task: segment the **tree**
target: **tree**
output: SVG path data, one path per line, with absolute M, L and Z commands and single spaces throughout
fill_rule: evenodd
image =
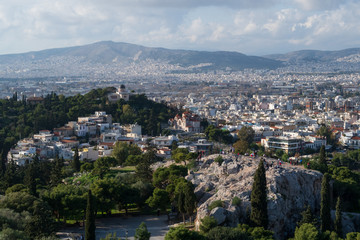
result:
M 119 166 L 120 165 L 124 164 L 129 155 L 141 155 L 141 151 L 139 147 L 137 145 L 133 144 L 129 144 L 122 142 L 116 142 L 116 143 L 113 150 L 112 155 L 118 162 Z
M 135 172 L 137 178 L 142 181 L 147 182 L 151 182 L 152 180 L 153 175 L 153 171 L 151 167 L 152 162 L 150 162 L 150 160 L 146 158 L 144 158 L 143 161 L 142 161 L 136 165 Z
M 249 148 L 249 145 L 247 141 L 243 140 L 237 140 L 239 141 L 235 142 L 233 146 L 235 150 L 235 153 L 245 154 Z
M 146 202 L 150 207 L 154 208 L 158 208 L 163 211 L 166 211 L 167 206 L 169 205 L 170 201 L 168 194 L 168 192 L 162 189 L 156 188 L 155 189 L 153 192 L 153 194 Z
M 135 231 L 134 239 L 137 240 L 149 240 L 151 235 L 151 234 L 148 230 L 146 225 L 143 221 Z
M 95 180 L 91 187 L 92 193 L 96 200 L 97 210 L 102 212 L 111 213 L 111 209 L 115 208 L 116 203 L 115 196 L 118 191 L 119 191 L 119 186 L 117 186 L 122 184 L 120 183 L 119 183 L 112 178 L 106 178 L 104 179 Z
M 47 236 L 54 232 L 54 223 L 53 219 L 51 215 L 51 210 L 49 206 L 46 202 L 39 199 L 34 196 L 24 192 L 14 192 L 10 193 L 1 199 L 0 204 L 0 208 L 6 209 L 10 209 L 18 213 L 23 216 L 23 222 L 18 222 L 24 224 L 25 224 L 25 228 L 19 230 L 24 230 L 28 236 L 32 238 L 37 237 Z M 8 220 L 6 225 L 13 226 Z
M 322 164 L 326 164 L 326 158 L 325 147 L 323 144 L 320 149 L 319 158 L 319 163 Z
M 110 170 L 110 163 L 106 157 L 101 157 L 96 160 L 94 164 L 94 168 L 91 174 L 98 175 L 100 179 L 103 179 L 104 175 Z
M 294 238 L 294 240 L 310 240 L 308 239 L 314 240 L 318 240 L 320 239 L 320 235 L 318 231 L 315 226 L 309 223 L 305 223 L 299 227 L 296 227 Z
M 75 172 L 79 172 L 80 170 L 81 165 L 79 157 L 78 148 L 76 148 L 74 154 L 72 164 L 73 169 Z
M 37 171 L 35 164 L 36 164 L 34 159 L 33 162 L 30 163 L 26 165 L 26 167 L 24 179 L 24 184 L 28 187 L 30 195 L 37 196 L 37 191 L 36 193 L 37 185 L 36 181 Z
M 18 167 L 15 163 L 14 161 L 10 161 L 7 165 L 6 167 L 6 171 L 5 171 L 3 179 L 4 183 L 4 189 L 6 189 L 21 181 L 19 175 L 17 171 L 18 171 Z M 0 156 L 1 158 L 1 153 Z
M 252 127 L 244 126 L 239 130 L 238 135 L 238 139 L 241 140 L 246 141 L 248 144 L 249 146 L 254 140 L 255 132 Z
M 321 224 L 320 228 L 322 232 L 325 232 L 326 230 L 330 230 L 331 223 L 330 204 L 330 191 L 329 180 L 329 176 L 326 172 L 323 176 L 322 180 L 321 191 L 321 199 L 320 214 Z
M 51 209 L 47 203 L 42 201 L 35 201 L 32 207 L 31 217 L 29 222 L 26 226 L 25 231 L 31 238 L 45 237 L 51 235 L 55 230 L 55 223 L 51 215 Z
M 196 208 L 196 197 L 194 193 L 194 187 L 192 183 L 187 181 L 180 181 L 176 186 L 175 190 L 177 207 L 182 214 L 183 216 L 183 220 L 185 223 L 185 214 L 188 214 L 190 217 L 190 224 L 191 222 L 191 216 Z
M 172 151 L 172 158 L 176 161 L 174 162 L 178 162 L 176 163 L 184 162 L 186 166 L 186 164 L 187 154 L 188 156 L 189 152 L 186 148 L 177 148 L 177 149 Z
M 91 190 L 89 190 L 88 193 L 87 205 L 86 209 L 86 213 L 85 232 L 85 239 L 88 240 L 94 240 L 96 239 L 95 230 L 96 228 L 95 223 L 95 219 L 92 193 L 91 194 Z
M 56 156 L 54 162 L 53 167 L 51 173 L 51 178 L 50 183 L 51 181 L 52 186 L 55 186 L 62 182 L 63 177 L 62 174 L 62 169 L 64 165 L 63 159 Z
M 325 137 L 326 139 L 327 144 L 333 144 L 335 141 L 334 137 L 330 128 L 324 125 L 322 125 L 318 130 L 316 133 L 317 133 L 317 135 Z
M 178 148 L 178 144 L 176 140 L 174 140 L 173 142 L 172 140 L 171 149 L 172 150 L 176 150 Z
M 263 160 L 260 160 L 260 162 L 254 176 L 254 180 L 252 188 L 251 197 L 251 212 L 250 219 L 253 225 L 257 226 L 261 226 L 265 228 L 266 229 L 268 225 L 267 202 L 266 182 L 266 178 L 264 164 Z
M 218 222 L 217 221 L 213 216 L 205 216 L 201 221 L 200 230 L 201 232 L 206 234 L 208 232 L 212 229 L 218 226 Z
M 335 232 L 340 236 L 342 236 L 342 209 L 340 195 L 337 199 L 336 207 L 335 218 L 334 227 Z

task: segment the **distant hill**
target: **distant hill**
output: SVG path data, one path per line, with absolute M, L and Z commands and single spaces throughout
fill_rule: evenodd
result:
M 330 51 L 308 50 L 304 50 L 291 52 L 284 54 L 275 54 L 263 56 L 264 57 L 275 60 L 287 62 L 289 64 L 294 64 L 308 62 L 360 62 L 360 48 L 351 48 L 337 51 Z
M 181 50 L 173 50 L 162 48 L 153 48 L 132 44 L 108 41 L 103 41 L 92 44 L 81 46 L 53 49 L 17 54 L 0 55 L 0 63 L 4 65 L 14 64 L 14 63 L 23 65 L 36 64 L 38 69 L 44 66 L 38 67 L 39 63 L 52 62 L 58 62 L 60 68 L 63 64 L 62 61 L 69 61 L 66 59 L 76 59 L 77 64 L 91 64 L 104 65 L 117 63 L 126 64 L 134 63 L 143 61 L 152 60 L 167 64 L 180 66 L 186 68 L 186 71 L 223 70 L 242 70 L 246 68 L 263 69 L 275 69 L 282 65 L 281 61 L 261 57 L 249 56 L 236 52 L 230 52 L 220 51 L 216 52 Z

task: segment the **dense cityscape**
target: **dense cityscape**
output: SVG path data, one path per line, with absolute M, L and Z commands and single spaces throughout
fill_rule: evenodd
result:
M 193 1 L 136 0 L 79 1 L 61 0 L 15 0 L 0 5 L 0 240 L 360 240 L 360 1 L 350 0 L 273 0 L 241 1 L 225 0 Z

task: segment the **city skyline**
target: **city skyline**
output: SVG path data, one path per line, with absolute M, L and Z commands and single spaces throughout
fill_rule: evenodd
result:
M 360 3 L 355 1 L 347 0 L 312 1 L 308 0 L 235 1 L 231 0 L 223 1 L 173 1 L 157 0 L 147 1 L 143 0 L 133 1 L 128 0 L 116 1 L 63 1 L 41 1 L 33 0 L 27 1 L 17 0 L 4 4 L 0 4 L 0 39 L 1 45 L 0 54 L 8 54 L 87 44 L 99 41 L 107 40 L 132 43 L 150 47 L 163 47 L 171 49 L 205 50 L 212 51 L 235 51 L 250 55 L 261 55 L 287 52 L 306 49 L 327 50 L 337 50 L 356 47 L 360 47 L 360 27 L 358 23 L 360 12 Z

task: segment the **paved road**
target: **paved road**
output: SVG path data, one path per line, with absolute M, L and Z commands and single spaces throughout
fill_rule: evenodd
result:
M 141 222 L 145 222 L 150 233 L 151 231 L 151 236 L 150 240 L 163 240 L 165 235 L 169 228 L 167 222 L 167 215 L 161 216 L 152 216 L 120 217 L 111 217 L 107 218 L 97 219 L 96 224 L 96 239 L 104 238 L 108 233 L 112 233 L 116 232 L 116 236 L 120 237 L 125 239 L 127 231 L 128 240 L 134 239 L 135 229 L 139 226 Z M 64 228 L 56 234 L 62 239 L 73 239 L 70 237 L 80 236 L 82 233 L 84 236 L 84 227 L 71 227 L 67 228 Z

